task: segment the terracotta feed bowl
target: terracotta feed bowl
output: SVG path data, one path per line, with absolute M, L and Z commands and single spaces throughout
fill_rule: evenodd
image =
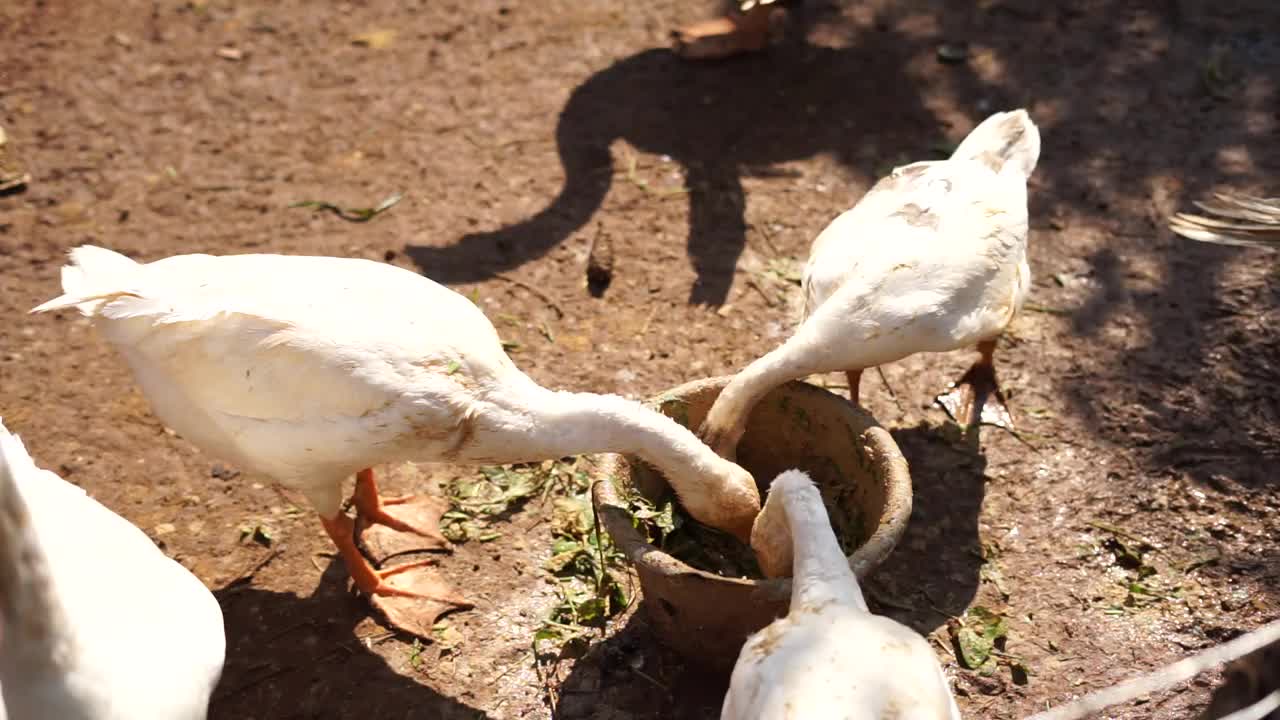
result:
M 853 548 L 848 561 L 862 579 L 885 559 L 904 532 L 913 501 L 908 465 L 892 438 L 872 416 L 826 390 L 800 382 L 792 382 L 768 394 L 753 411 L 738 450 L 737 462 L 755 475 L 763 498 L 768 484 L 780 472 L 794 467 L 807 471 L 821 490 L 835 529 L 846 549 Z M 599 515 L 618 547 L 637 569 L 648 613 L 660 640 L 689 658 L 714 670 L 732 666 L 746 637 L 787 612 L 791 588 L 790 579 L 748 579 L 727 577 L 696 569 L 648 542 L 633 520 L 634 504 L 628 500 L 638 493 L 657 506 L 671 492 L 664 478 L 649 466 L 619 454 L 595 455 L 593 498 Z M 661 394 L 649 404 L 695 431 L 730 377 L 720 377 L 691 382 Z

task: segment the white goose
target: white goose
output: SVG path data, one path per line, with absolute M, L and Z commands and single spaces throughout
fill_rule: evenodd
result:
M 466 606 L 459 595 L 416 563 L 377 572 L 355 546 L 352 521 L 341 509 L 343 479 L 358 472 L 354 502 L 362 520 L 447 543 L 438 531 L 439 505 L 413 498 L 379 499 L 370 467 L 380 463 L 406 461 L 498 464 L 608 451 L 633 453 L 663 471 L 691 516 L 746 540 L 761 500 L 752 476 L 716 455 L 690 432 L 664 416 L 618 396 L 550 391 L 538 385 L 510 361 L 493 326 L 471 301 L 412 271 L 368 260 L 276 255 L 183 255 L 143 264 L 103 248 L 85 246 L 74 249 L 62 275 L 64 295 L 34 309 L 33 313 L 76 306 L 121 351 L 160 419 L 206 452 L 296 488 L 308 496 L 358 586 L 398 629 L 425 635 L 442 608 Z
M 702 426 L 701 435 L 722 456 L 732 458 L 752 407 L 768 392 L 786 382 L 820 372 L 846 371 L 855 405 L 862 370 L 921 352 L 942 352 L 977 344 L 981 357 L 942 402 L 960 423 L 970 427 L 980 421 L 1006 426 L 1011 425 L 995 377 L 992 359 L 996 340 L 1022 306 L 1031 282 L 1026 256 L 1028 225 L 1026 183 L 1037 162 L 1040 144 L 1038 130 L 1023 110 L 994 114 L 972 131 L 947 161 L 910 163 L 882 179 L 850 210 L 837 217 L 814 241 L 803 279 L 805 299 L 803 322 L 788 341 L 744 368 L 722 392 Z
M 199 580 L 160 551 L 144 533 L 53 473 L 36 467 L 20 440 L 0 425 L 0 696 L 0 718 L 15 720 L 137 720 L 202 720 L 223 666 L 225 646 L 222 614 L 216 601 Z
M 960 717 L 946 678 L 928 642 L 914 631 L 890 619 L 870 614 L 855 576 L 837 542 L 819 492 L 806 473 L 793 469 L 777 476 L 753 531 L 752 544 L 767 576 L 790 574 L 794 557 L 793 583 L 789 614 L 751 636 L 741 650 L 722 709 L 721 720 L 782 720 L 790 718 L 845 720 L 956 720 Z

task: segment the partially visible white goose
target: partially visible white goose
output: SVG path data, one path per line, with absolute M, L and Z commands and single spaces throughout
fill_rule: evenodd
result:
M 996 340 L 1021 308 L 1031 283 L 1026 254 L 1028 227 L 1026 183 L 1037 162 L 1040 146 L 1038 130 L 1023 109 L 992 115 L 969 134 L 947 161 L 910 163 L 882 179 L 851 209 L 838 217 L 814 241 L 803 278 L 805 300 L 803 321 L 789 341 L 742 369 L 720 395 L 701 428 L 701 435 L 721 456 L 732 458 L 750 411 L 765 394 L 788 381 L 823 372 L 847 371 L 852 399 L 856 405 L 862 370 L 924 352 L 941 352 L 976 345 L 982 355 L 950 393 L 939 398 L 958 422 L 968 427 L 982 421 L 1007 427 L 1012 424 L 994 376 L 993 357 Z
M 752 544 L 767 576 L 784 575 L 791 571 L 794 557 L 793 587 L 789 613 L 749 638 L 741 650 L 722 709 L 721 720 L 787 720 L 792 718 L 844 720 L 956 720 L 960 717 L 946 678 L 928 642 L 914 631 L 890 619 L 870 614 L 855 576 L 837 542 L 819 492 L 806 473 L 793 469 L 777 476 L 753 531 Z
M 187 569 L 165 556 L 143 532 L 53 473 L 36 467 L 20 440 L 0 425 L 0 696 L 0 716 L 15 720 L 202 720 L 224 662 L 225 640 L 221 610 L 210 592 Z
M 746 540 L 761 500 L 752 476 L 742 468 L 717 456 L 689 431 L 657 412 L 617 396 L 551 391 L 540 386 L 511 363 L 493 326 L 471 301 L 412 271 L 368 260 L 274 255 L 181 255 L 143 265 L 102 247 L 83 246 L 74 250 L 61 278 L 65 295 L 35 308 L 37 312 L 77 306 L 124 356 L 159 419 L 206 452 L 301 490 L 315 507 L 355 581 L 395 627 L 424 636 L 442 608 L 465 606 L 465 600 L 418 563 L 378 572 L 356 548 L 352 520 L 341 510 L 343 479 L 358 472 L 354 504 L 363 520 L 446 543 L 438 531 L 439 505 L 414 498 L 379 499 L 370 467 L 380 463 L 407 461 L 493 464 L 547 459 L 588 452 L 631 452 L 663 471 L 692 517 Z

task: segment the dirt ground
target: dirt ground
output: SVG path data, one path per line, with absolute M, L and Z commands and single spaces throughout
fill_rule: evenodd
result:
M 896 400 L 872 373 L 863 397 L 911 463 L 916 506 L 903 542 L 866 588 L 877 608 L 931 636 L 968 717 L 1015 718 L 1234 636 L 1280 615 L 1279 395 L 1280 293 L 1271 253 L 1194 244 L 1170 236 L 1162 218 L 1217 185 L 1263 192 L 1280 177 L 1280 5 L 1269 1 L 809 1 L 776 46 L 761 56 L 693 66 L 666 51 L 668 29 L 711 14 L 710 3 L 538 0 L 283 2 L 83 0 L 0 4 L 0 123 L 9 134 L 8 160 L 33 176 L 27 190 L 0 197 L 0 413 L 38 458 L 144 529 L 215 591 L 226 616 L 228 659 L 211 718 L 715 718 L 726 678 L 702 676 L 651 639 L 642 607 L 621 617 L 584 657 L 535 666 L 530 641 L 555 596 L 540 566 L 550 553 L 546 506 L 535 503 L 501 523 L 501 539 L 462 544 L 442 568 L 478 605 L 447 618 L 453 641 L 418 645 L 387 633 L 354 595 L 324 533 L 300 497 L 217 463 L 159 425 L 116 354 L 77 316 L 24 314 L 58 292 L 57 271 L 69 246 L 93 242 L 148 260 L 185 252 L 285 252 L 374 258 L 414 269 L 478 299 L 528 373 L 547 386 L 647 396 L 690 379 L 732 372 L 787 337 L 796 316 L 798 286 L 790 280 L 818 231 L 896 163 L 933 157 L 991 111 L 1025 105 L 1041 128 L 1045 148 L 1031 184 L 1033 303 L 1016 321 L 997 358 L 1024 440 L 985 430 L 980 454 L 964 444 L 930 398 L 973 360 L 968 352 L 917 357 L 883 368 Z M 1031 673 L 1022 685 L 1005 661 L 990 675 L 960 668 L 947 626 L 976 604 L 1006 615 L 1007 652 Z M 1109 712 L 1115 718 L 1186 718 L 1205 704 L 1214 675 Z M 615 281 L 598 299 L 585 290 L 586 249 L 597 235 L 613 241 Z M 399 191 L 406 199 L 366 224 L 288 205 L 313 198 L 366 208 Z M 422 487 L 473 468 L 393 468 L 392 489 Z M 242 540 L 240 527 L 268 526 L 271 545 Z

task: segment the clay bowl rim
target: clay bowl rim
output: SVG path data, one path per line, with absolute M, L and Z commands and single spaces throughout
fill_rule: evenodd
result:
M 890 434 L 871 414 L 823 388 L 800 381 L 792 381 L 774 390 L 814 395 L 837 401 L 832 407 L 837 415 L 844 414 L 852 426 L 865 425 L 862 435 L 873 465 L 885 471 L 885 502 L 876 531 L 847 558 L 859 580 L 863 580 L 888 557 L 905 532 L 912 509 L 913 492 L 908 463 Z M 648 542 L 630 522 L 630 515 L 613 480 L 627 462 L 620 453 L 600 453 L 591 474 L 594 479 L 592 493 L 595 509 L 615 543 L 631 563 L 663 576 L 696 575 L 707 580 L 740 586 L 746 589 L 771 589 L 790 594 L 791 578 L 738 578 L 723 576 L 693 567 Z M 718 376 L 688 382 L 659 393 L 650 399 L 683 397 L 711 385 L 723 390 L 733 376 Z

